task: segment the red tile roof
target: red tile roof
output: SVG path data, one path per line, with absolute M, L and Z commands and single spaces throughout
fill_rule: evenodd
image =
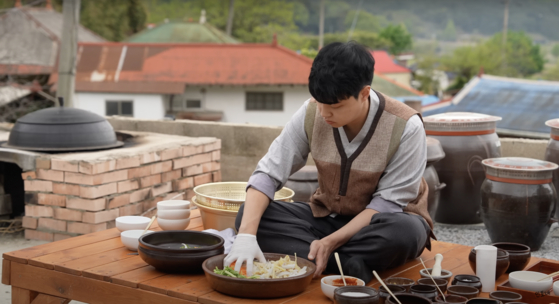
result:
M 395 73 L 410 73 L 411 71 L 407 68 L 402 66 L 395 63 L 393 59 L 386 51 L 379 50 L 375 50 L 371 52 L 375 61 L 375 71 L 386 74 Z
M 78 50 L 78 59 L 76 79 L 76 91 L 98 91 L 109 90 L 113 92 L 134 89 L 133 93 L 141 89 L 137 86 L 130 83 L 141 83 L 150 84 L 150 88 L 144 88 L 141 92 L 164 93 L 182 93 L 185 85 L 307 85 L 312 60 L 283 47 L 269 44 L 161 44 L 112 43 L 80 43 Z M 57 77 L 53 75 L 50 82 L 55 82 Z

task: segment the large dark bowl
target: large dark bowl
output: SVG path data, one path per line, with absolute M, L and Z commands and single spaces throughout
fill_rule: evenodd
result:
M 497 254 L 496 275 L 496 279 L 497 279 L 502 275 L 503 275 L 510 265 L 509 254 L 506 250 L 500 249 L 498 249 Z M 474 248 L 472 248 L 468 258 L 470 267 L 471 267 L 474 273 L 476 273 L 476 252 Z
M 435 282 L 436 284 L 436 287 L 437 285 L 444 294 L 447 290 L 448 280 L 444 279 L 436 279 L 426 278 L 422 278 L 417 281 L 417 283 L 420 285 L 424 285 L 435 286 Z M 434 283 L 433 280 L 435 281 Z
M 272 279 L 246 279 L 230 277 L 214 273 L 215 268 L 223 269 L 223 261 L 226 255 L 220 255 L 207 259 L 202 266 L 207 280 L 212 288 L 219 292 L 236 297 L 247 298 L 274 298 L 285 297 L 297 294 L 303 292 L 310 283 L 316 269 L 315 264 L 305 259 L 298 257 L 297 264 L 300 268 L 307 266 L 307 273 L 303 275 L 290 278 Z M 286 254 L 264 253 L 265 259 L 275 261 L 286 256 Z M 290 259 L 296 259 L 293 255 Z
M 465 297 L 469 299 L 470 299 L 474 298 L 478 296 L 480 292 L 480 290 L 474 287 L 470 286 L 452 285 L 453 286 L 448 286 L 447 291 L 448 294 L 456 295 Z
M 468 299 L 466 297 L 455 295 L 446 295 L 444 299 L 443 298 L 441 295 L 438 295 L 433 303 L 447 303 L 464 304 L 466 303 Z M 446 302 L 443 300 L 446 299 Z
M 174 273 L 179 272 L 184 272 L 193 273 L 202 271 L 202 264 L 206 259 L 224 253 L 224 240 L 219 236 L 203 232 L 178 230 L 176 231 L 160 231 L 151 233 L 140 237 L 138 251 L 139 255 L 145 262 L 161 271 Z M 165 245 L 172 243 L 183 243 L 195 245 L 202 245 L 203 247 L 195 249 L 176 249 L 170 248 Z
M 506 243 L 504 242 L 500 243 L 495 243 L 491 245 L 508 252 L 509 254 L 510 265 L 506 271 L 506 273 L 510 273 L 516 271 L 520 271 L 524 269 L 530 261 L 531 255 L 531 248 L 527 245 L 516 243 Z
M 432 302 L 428 299 L 422 296 L 410 294 L 408 293 L 402 293 L 398 294 L 395 294 L 396 298 L 403 304 L 431 304 Z M 391 296 L 390 295 L 386 301 L 387 304 L 397 304 L 398 302 Z

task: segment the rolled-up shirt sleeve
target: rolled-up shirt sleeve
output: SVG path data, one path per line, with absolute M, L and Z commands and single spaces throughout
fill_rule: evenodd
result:
M 426 136 L 420 116 L 415 115 L 408 120 L 404 129 L 399 147 L 396 153 L 394 154 L 379 181 L 377 188 L 370 203 L 367 208 L 375 210 L 379 212 L 402 212 L 409 202 L 415 200 L 418 194 L 427 159 L 426 140 Z
M 279 136 L 274 140 L 265 156 L 261 159 L 252 175 L 249 179 L 247 187 L 251 187 L 263 193 L 273 201 L 275 192 L 283 187 L 290 175 L 303 167 L 306 163 L 310 149 L 304 127 L 304 123 L 307 105 L 309 101 L 307 100 L 286 125 Z

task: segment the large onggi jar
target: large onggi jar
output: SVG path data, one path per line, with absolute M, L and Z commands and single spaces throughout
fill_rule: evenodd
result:
M 550 139 L 546 149 L 545 160 L 559 165 L 559 119 L 548 120 L 545 124 L 551 128 Z M 559 190 L 559 170 L 555 170 L 553 173 L 553 181 L 556 191 Z M 555 218 L 559 219 L 559 202 L 556 208 Z
M 441 190 L 439 203 L 434 221 L 451 224 L 474 224 L 483 222 L 480 215 L 480 191 L 485 175 L 481 161 L 488 158 L 501 157 L 501 145 L 496 132 L 496 122 L 502 119 L 499 117 L 476 113 L 460 112 L 449 112 L 425 117 L 424 122 L 427 135 L 436 139 L 440 142 L 446 156 L 434 165 L 441 183 L 447 184 L 445 188 Z
M 555 211 L 557 195 L 552 179 L 553 173 L 559 166 L 550 162 L 528 158 L 512 157 L 503 157 L 501 158 L 487 159 L 482 162 L 486 169 L 486 179 L 482 185 L 481 192 L 482 203 L 481 208 L 482 218 L 492 242 L 509 242 L 525 244 L 533 250 L 538 250 L 549 232 L 552 223 L 556 221 L 552 217 Z
M 439 141 L 431 137 L 426 137 L 427 149 L 427 160 L 426 167 L 423 176 L 424 180 L 425 179 L 429 189 L 428 198 L 428 211 L 431 217 L 434 218 L 439 204 L 440 192 L 445 186 L 445 184 L 440 182 L 438 175 L 435 168 L 434 169 L 434 164 L 445 157 L 445 154 Z

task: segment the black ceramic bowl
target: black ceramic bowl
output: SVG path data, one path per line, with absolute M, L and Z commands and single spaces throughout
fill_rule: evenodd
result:
M 509 254 L 506 250 L 500 249 L 498 249 L 497 254 L 496 275 L 496 279 L 497 279 L 502 275 L 503 275 L 510 265 Z M 475 248 L 472 248 L 468 258 L 470 267 L 471 267 L 474 273 L 476 273 L 476 253 Z
M 379 300 L 379 304 L 383 304 L 387 301 L 386 300 L 390 295 L 385 289 L 383 286 L 380 286 L 379 289 L 379 294 L 380 298 Z M 405 293 L 406 292 L 406 288 L 403 288 L 405 287 L 395 285 L 387 284 L 387 286 L 393 294 L 401 293 Z
M 510 273 L 516 271 L 520 271 L 524 269 L 530 261 L 531 255 L 531 248 L 525 244 L 501 242 L 503 243 L 495 243 L 491 245 L 504 250 L 508 252 L 509 254 L 510 265 L 506 271 L 506 273 Z
M 465 297 L 469 299 L 470 299 L 474 298 L 478 296 L 480 292 L 480 290 L 474 287 L 470 286 L 451 285 L 453 286 L 448 286 L 447 291 L 448 294 L 456 295 Z
M 373 288 L 365 286 L 346 286 L 334 289 L 334 304 L 377 304 L 379 300 L 379 295 L 377 291 Z M 369 296 L 358 296 L 360 297 L 351 296 L 347 293 L 363 293 Z
M 440 295 L 438 295 L 433 303 L 448 303 L 464 304 L 466 303 L 468 299 L 466 297 L 455 295 L 446 295 L 445 298 L 443 299 L 444 298 Z M 446 302 L 443 300 L 446 299 Z
M 435 284 L 440 288 L 443 293 L 445 293 L 447 289 L 448 281 L 449 280 L 443 279 L 436 279 L 426 278 L 422 278 L 417 281 L 418 285 L 424 285 L 435 286 Z M 435 282 L 434 284 L 433 279 Z
M 501 304 L 503 303 L 498 300 L 485 298 L 474 298 L 467 301 L 466 304 Z
M 384 280 L 385 284 L 394 285 L 400 286 L 405 288 L 407 293 L 408 291 L 409 293 L 411 285 L 412 286 L 415 285 L 415 281 L 411 279 L 400 277 L 389 277 L 391 278 L 387 278 Z
M 224 253 L 224 239 L 218 236 L 203 232 L 178 230 L 176 231 L 159 231 L 144 235 L 140 237 L 138 251 L 139 255 L 145 262 L 159 270 L 165 272 L 184 272 L 193 273 L 202 271 L 202 264 L 206 259 Z M 199 246 L 199 248 L 183 249 L 179 248 L 182 243 L 195 246 Z
M 422 296 L 410 294 L 408 293 L 402 293 L 398 294 L 395 294 L 396 298 L 403 304 L 431 304 L 432 302 L 428 299 Z M 391 296 L 390 295 L 386 301 L 387 304 L 397 304 L 398 302 Z
M 522 295 L 518 293 L 514 292 L 500 290 L 498 291 L 494 291 L 489 294 L 490 298 L 499 300 L 503 302 L 504 303 L 519 301 L 522 299 Z
M 461 274 L 455 276 L 451 283 L 451 285 L 464 286 L 469 286 L 474 287 L 481 291 L 482 287 L 482 284 L 479 277 L 472 275 Z

